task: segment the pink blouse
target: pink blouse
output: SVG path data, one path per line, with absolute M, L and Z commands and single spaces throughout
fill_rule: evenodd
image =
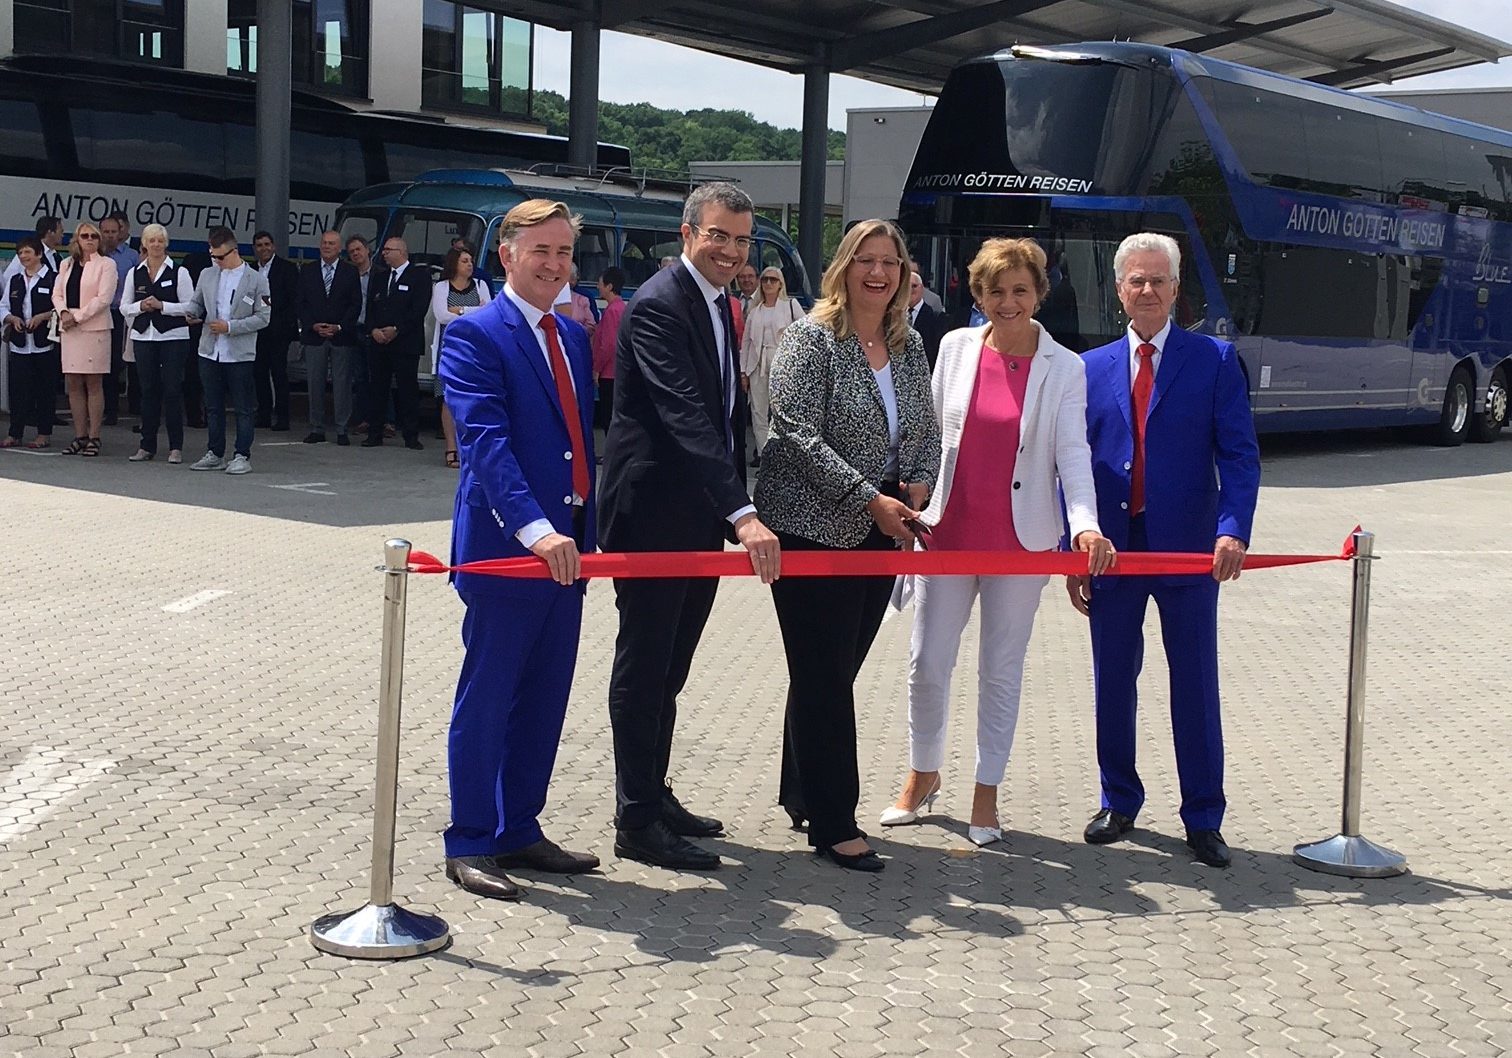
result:
M 927 542 L 932 547 L 949 550 L 1024 550 L 1013 528 L 1012 487 L 1031 358 L 1006 356 L 983 344 L 976 381 L 964 425 L 948 506 Z

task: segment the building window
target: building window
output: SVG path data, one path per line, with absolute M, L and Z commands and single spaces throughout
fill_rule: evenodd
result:
M 368 89 L 369 0 L 294 0 L 292 32 L 292 84 L 324 94 L 365 97 Z M 227 71 L 233 75 L 254 76 L 257 71 L 257 0 L 229 0 L 227 23 Z
M 531 91 L 533 24 L 476 6 L 447 0 L 425 0 L 422 48 L 422 105 L 430 108 L 475 110 L 529 117 L 532 109 Z
M 16 0 L 14 7 L 14 38 L 16 51 L 52 54 L 74 54 L 183 67 L 184 0 Z

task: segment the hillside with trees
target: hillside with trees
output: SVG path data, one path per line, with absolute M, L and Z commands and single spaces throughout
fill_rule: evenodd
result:
M 600 103 L 599 140 L 629 147 L 634 166 L 685 172 L 692 161 L 731 161 L 798 160 L 801 152 L 800 130 L 779 128 L 742 111 L 705 109 L 681 111 L 660 108 L 647 103 Z M 567 135 L 568 108 L 565 96 L 551 91 L 535 91 L 533 102 L 534 118 L 546 124 L 549 133 Z M 843 160 L 845 135 L 841 132 L 829 131 L 828 156 L 831 160 Z

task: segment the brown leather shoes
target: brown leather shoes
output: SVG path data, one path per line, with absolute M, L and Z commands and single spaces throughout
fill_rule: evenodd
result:
M 545 837 L 535 843 L 509 853 L 496 855 L 493 860 L 499 868 L 521 869 L 560 874 L 574 874 L 592 871 L 599 867 L 600 861 L 596 856 L 565 850 Z
M 516 901 L 522 897 L 522 891 L 507 875 L 494 856 L 447 857 L 445 867 L 445 876 L 467 892 L 493 899 Z

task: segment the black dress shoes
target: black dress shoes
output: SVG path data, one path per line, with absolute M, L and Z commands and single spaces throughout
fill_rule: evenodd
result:
M 369 448 L 381 446 L 383 442 L 382 438 L 369 437 L 361 442 L 361 447 Z
M 673 834 L 684 837 L 710 837 L 722 834 L 724 827 L 721 821 L 714 818 L 694 815 L 681 804 L 669 788 L 663 798 L 661 809 L 661 818 Z
M 521 899 L 522 891 L 507 875 L 493 856 L 447 857 L 445 868 L 445 876 L 467 892 L 488 898 L 515 901 Z
M 658 820 L 645 827 L 634 829 L 617 829 L 614 851 L 619 856 L 655 866 L 683 870 L 713 870 L 722 866 L 719 856 L 690 842 L 672 831 L 664 821 Z
M 1196 859 L 1206 865 L 1218 868 L 1228 868 L 1231 863 L 1231 852 L 1217 829 L 1188 829 L 1186 833 L 1186 843 L 1191 849 Z
M 886 865 L 875 850 L 869 849 L 863 853 L 851 854 L 840 853 L 833 846 L 823 849 L 814 849 L 815 853 L 826 857 L 839 866 L 845 869 L 873 873 L 883 871 Z
M 570 874 L 585 873 L 597 869 L 601 863 L 598 858 L 590 854 L 573 852 L 564 849 L 544 837 L 535 843 L 509 853 L 499 854 L 492 858 L 499 868 L 510 869 L 523 869 L 560 874 Z
M 303 443 L 310 444 L 324 443 L 327 437 L 323 431 L 312 431 L 303 439 Z
M 424 444 L 416 437 L 404 439 L 404 448 L 417 451 L 424 449 Z
M 1108 808 L 1104 808 L 1089 822 L 1084 831 L 1084 839 L 1086 843 L 1099 845 L 1117 842 L 1134 828 L 1134 819 Z

